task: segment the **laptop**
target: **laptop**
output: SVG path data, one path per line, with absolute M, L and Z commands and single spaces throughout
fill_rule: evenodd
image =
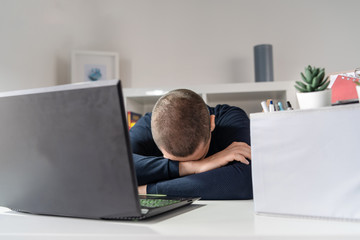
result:
M 35 214 L 100 219 L 141 219 L 149 217 L 193 203 L 200 198 L 183 198 L 163 196 L 139 196 L 129 137 L 121 85 L 120 80 L 103 80 L 105 81 L 87 82 L 35 89 L 0 93 L 0 125 L 2 130 L 0 136 L 0 205 L 17 211 Z

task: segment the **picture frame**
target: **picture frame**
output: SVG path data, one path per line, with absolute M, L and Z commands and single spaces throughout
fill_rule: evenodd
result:
M 88 51 L 82 51 L 76 50 L 72 51 L 71 62 L 71 81 L 72 83 L 88 81 L 95 81 L 115 79 L 119 79 L 119 58 L 118 53 L 114 52 Z

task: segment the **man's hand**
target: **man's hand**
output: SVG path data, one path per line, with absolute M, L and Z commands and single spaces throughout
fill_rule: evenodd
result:
M 187 161 L 179 162 L 179 172 L 180 176 L 182 176 L 199 173 L 204 172 L 218 168 L 226 165 L 230 162 L 234 161 L 238 161 L 248 165 L 250 163 L 247 159 L 251 160 L 251 147 L 247 144 L 243 142 L 234 142 L 223 150 L 207 158 L 195 161 Z
M 140 185 L 142 186 L 138 186 L 138 194 L 142 195 L 146 195 L 147 193 L 147 185 Z

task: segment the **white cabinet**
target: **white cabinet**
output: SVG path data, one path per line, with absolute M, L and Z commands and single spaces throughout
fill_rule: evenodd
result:
M 260 102 L 267 99 L 272 99 L 276 101 L 280 101 L 286 106 L 286 101 L 290 101 L 294 108 L 298 107 L 295 93 L 294 82 L 290 81 L 284 82 L 270 82 L 248 83 L 211 84 L 205 85 L 184 86 L 180 86 L 157 88 L 124 88 L 123 90 L 126 110 L 142 114 L 151 111 L 158 98 L 163 94 L 173 89 L 184 88 L 191 89 L 199 94 L 209 106 L 214 106 L 218 104 L 227 104 L 240 107 L 248 114 L 262 111 Z

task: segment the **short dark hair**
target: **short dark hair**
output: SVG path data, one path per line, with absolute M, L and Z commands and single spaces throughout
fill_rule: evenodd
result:
M 166 94 L 159 99 L 153 108 L 151 124 L 153 138 L 158 147 L 163 149 L 174 156 L 179 157 L 185 157 L 193 154 L 200 144 L 201 143 L 207 143 L 210 137 L 210 117 L 208 108 L 203 99 L 196 93 L 187 89 L 176 89 Z

